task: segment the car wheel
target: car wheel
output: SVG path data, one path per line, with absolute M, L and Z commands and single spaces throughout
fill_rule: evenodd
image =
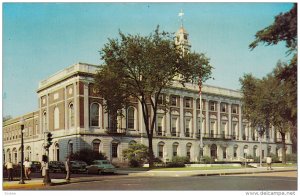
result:
M 100 170 L 98 170 L 98 174 L 101 175 L 102 173 L 102 171 Z

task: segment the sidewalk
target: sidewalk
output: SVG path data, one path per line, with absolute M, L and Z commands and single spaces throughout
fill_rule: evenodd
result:
M 297 171 L 297 167 L 274 167 L 273 170 L 268 170 L 265 168 L 248 168 L 230 169 L 208 170 L 203 170 L 181 171 L 141 171 L 121 170 L 116 173 L 119 175 L 127 175 L 131 177 L 147 177 L 151 176 L 156 177 L 176 177 L 199 176 L 222 175 L 245 174 L 259 173 L 276 172 L 293 171 Z M 11 181 L 3 181 L 3 190 L 35 190 L 41 187 L 45 186 L 42 178 L 35 178 L 31 180 L 25 180 L 25 184 L 19 184 L 19 180 Z M 72 178 L 70 182 L 68 182 L 64 179 L 51 179 L 51 186 L 60 185 L 70 183 L 87 182 L 101 180 L 101 176 L 88 176 L 84 177 Z
M 260 168 L 249 168 L 229 169 L 208 170 L 201 170 L 181 171 L 152 171 L 148 171 L 141 173 L 130 173 L 129 176 L 150 176 L 171 177 L 177 177 L 196 176 L 202 176 L 219 175 L 223 175 L 244 174 L 263 173 L 274 172 L 295 171 L 297 171 L 297 167 L 273 167 L 272 170 L 268 170 L 264 167 Z

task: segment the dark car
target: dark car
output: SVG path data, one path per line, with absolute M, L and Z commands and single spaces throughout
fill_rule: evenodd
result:
M 49 169 L 49 172 L 53 172 L 54 173 L 58 172 L 62 172 L 64 171 L 63 166 L 62 168 L 63 163 L 58 161 L 50 161 L 48 165 Z
M 41 163 L 38 161 L 30 161 L 32 162 L 31 169 L 32 172 L 40 172 L 41 168 Z
M 70 161 L 71 167 L 71 173 L 84 173 L 88 170 L 86 169 L 87 163 L 83 161 L 82 161 Z

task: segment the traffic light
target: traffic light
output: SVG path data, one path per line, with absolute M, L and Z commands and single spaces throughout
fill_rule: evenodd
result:
M 52 139 L 52 135 L 53 134 L 49 133 L 47 135 L 47 146 L 48 148 L 52 145 L 52 141 L 53 137 Z

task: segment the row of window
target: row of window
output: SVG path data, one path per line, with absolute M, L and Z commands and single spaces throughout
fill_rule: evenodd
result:
M 174 107 L 179 107 L 178 99 L 179 101 L 179 96 L 171 95 L 170 98 L 170 105 Z M 193 99 L 189 97 L 184 97 L 184 101 L 183 99 L 185 109 L 186 108 L 192 108 L 192 101 Z M 228 113 L 228 103 L 221 102 L 220 105 L 220 111 L 224 113 Z M 215 101 L 209 101 L 209 110 L 212 111 L 217 111 L 217 102 Z M 231 113 L 236 114 L 238 114 L 238 107 L 240 107 L 236 104 L 232 104 L 231 107 Z M 163 104 L 165 103 L 165 97 L 164 95 L 160 95 L 158 99 L 158 104 L 162 105 Z M 206 100 L 202 99 L 202 109 L 205 110 L 204 104 Z M 197 108 L 200 109 L 199 99 L 197 99 Z

